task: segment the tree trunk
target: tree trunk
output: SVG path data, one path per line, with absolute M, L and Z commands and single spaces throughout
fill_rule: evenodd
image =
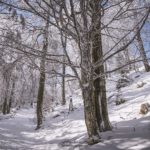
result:
M 150 70 L 150 68 L 146 54 L 143 43 L 141 36 L 141 33 L 139 31 L 138 18 L 136 10 L 134 12 L 135 25 L 136 27 L 135 28 L 135 32 L 138 33 L 136 38 L 136 42 L 137 42 L 141 57 L 142 58 L 146 73 L 147 72 L 149 72 Z
M 84 21 L 84 30 L 82 40 L 80 44 L 80 48 L 82 49 L 81 54 L 82 61 L 81 62 L 81 69 L 82 89 L 82 94 L 84 101 L 84 105 L 85 121 L 89 138 L 88 144 L 94 144 L 100 141 L 100 130 L 102 130 L 101 126 L 103 121 L 104 126 L 104 130 L 106 130 L 111 129 L 111 128 L 108 117 L 107 106 L 106 92 L 105 85 L 105 78 L 104 78 L 99 76 L 104 73 L 104 67 L 103 65 L 95 69 L 93 68 L 93 64 L 103 57 L 102 49 L 101 30 L 101 16 L 100 9 L 99 0 L 96 0 L 90 3 L 90 4 L 92 16 L 92 20 L 91 29 L 88 33 L 87 22 L 86 18 L 83 12 L 82 16 Z M 96 79 L 94 79 L 95 75 L 98 76 Z M 81 2 L 82 7 L 85 4 Z
M 63 72 L 62 81 L 62 105 L 65 105 L 66 103 L 65 89 L 65 64 L 62 64 L 62 74 Z M 63 55 L 63 62 L 65 62 L 65 57 Z
M 9 114 L 11 109 L 13 97 L 14 97 L 15 84 L 15 80 L 14 82 L 13 80 L 12 87 L 9 100 L 7 111 L 7 114 Z
M 129 51 L 128 47 L 127 47 L 124 52 L 124 54 L 126 61 L 125 59 L 126 64 L 131 62 Z M 132 64 L 129 64 L 128 67 L 128 71 L 131 71 L 132 69 Z M 126 45 L 127 41 L 126 43 L 126 40 L 124 40 L 123 45 Z
M 94 73 L 95 71 L 96 76 L 100 76 L 94 80 L 94 97 L 93 97 L 95 102 L 96 110 L 96 116 L 97 120 L 100 130 L 101 131 L 106 130 L 110 130 L 111 128 L 108 116 L 107 105 L 106 88 L 104 72 L 104 64 L 101 65 L 101 66 L 96 69 L 95 69 Z M 102 59 L 103 55 L 102 47 L 101 30 L 101 14 L 98 15 L 97 12 L 99 12 L 99 1 L 97 1 L 97 4 L 93 5 L 93 9 L 94 9 L 92 18 L 92 22 L 93 28 L 91 33 L 92 47 L 92 62 L 94 63 L 98 61 L 100 59 Z M 102 125 L 103 122 L 103 127 Z
M 89 144 L 94 144 L 99 142 L 100 137 L 100 133 L 97 121 L 96 112 L 96 105 L 94 97 L 93 74 L 93 70 L 91 68 L 91 63 L 89 62 L 90 50 L 88 45 L 85 45 L 88 43 L 83 43 L 82 54 L 82 60 L 81 64 L 82 66 L 81 70 L 82 88 L 82 94 L 84 102 L 84 109 L 85 121 L 89 138 L 88 141 Z
M 103 131 L 107 131 L 112 129 L 109 119 L 107 106 L 107 102 L 106 89 L 106 84 L 105 77 L 104 77 L 100 79 L 100 99 L 101 103 L 102 115 L 103 125 L 102 123 L 103 127 Z M 101 74 L 104 74 L 104 66 L 101 66 L 101 70 L 100 68 L 101 71 Z
M 2 111 L 4 115 L 8 113 L 8 100 L 9 86 L 10 81 L 10 77 L 9 75 L 8 77 L 9 73 L 5 74 L 4 75 L 4 82 L 5 80 L 4 85 L 5 85 L 4 94 L 4 100 L 3 107 Z
M 49 23 L 47 20 L 45 29 L 44 34 L 43 50 L 42 52 L 43 52 L 41 60 L 40 69 L 40 75 L 39 86 L 37 100 L 37 125 L 36 129 L 40 129 L 43 122 L 43 112 L 42 114 L 43 104 L 44 91 L 45 85 L 45 63 L 46 55 L 48 48 L 48 31 Z
M 93 95 L 93 91 L 91 86 L 87 86 L 86 88 L 86 85 L 82 91 L 82 93 L 84 101 L 84 105 L 85 121 L 86 125 L 89 138 L 88 140 L 88 144 L 92 144 L 91 145 L 99 142 L 100 140 L 100 135 L 99 128 L 97 122 L 96 111 L 95 106 L 95 102 L 92 96 Z
M 5 97 L 2 110 L 3 114 L 6 115 L 7 113 L 7 98 Z
M 140 31 L 137 35 L 137 36 L 136 40 L 138 45 L 141 57 L 142 58 L 145 69 L 146 72 L 149 72 L 150 70 L 150 68 L 146 54 L 143 43 L 141 36 L 141 35 Z
M 44 91 L 45 83 L 45 72 L 43 71 L 41 71 L 40 76 L 39 87 L 38 91 L 37 104 L 37 128 L 36 129 L 42 128 L 41 127 L 43 119 L 43 112 L 42 114 L 43 102 Z

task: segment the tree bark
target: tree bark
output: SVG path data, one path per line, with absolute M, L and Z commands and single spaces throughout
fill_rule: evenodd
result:
M 8 95 L 9 91 L 10 79 L 11 74 L 8 73 L 10 72 L 6 72 L 6 74 L 4 74 L 4 83 L 5 87 L 4 92 L 4 98 L 3 107 L 2 111 L 5 116 L 8 112 L 8 104 L 9 106 L 8 101 Z M 9 75 L 10 75 L 10 76 L 9 77 Z
M 104 77 L 100 79 L 100 99 L 101 103 L 102 115 L 103 125 L 102 123 L 103 127 L 102 130 L 105 131 L 111 130 L 112 128 L 109 120 L 108 111 L 107 103 L 106 88 L 106 84 L 105 77 Z M 101 66 L 101 70 L 100 68 L 102 74 L 104 74 L 104 66 Z
M 13 81 L 12 86 L 12 87 L 9 100 L 7 111 L 7 114 L 9 114 L 12 106 L 12 102 L 14 95 L 15 85 L 15 81 Z
M 43 122 L 43 111 L 42 113 L 43 105 L 44 94 L 45 82 L 45 67 L 46 55 L 48 48 L 48 33 L 49 23 L 47 19 L 45 30 L 44 33 L 43 52 L 42 50 L 43 54 L 41 59 L 40 70 L 40 75 L 39 86 L 37 100 L 37 125 L 36 129 L 40 129 Z
M 95 74 L 99 76 L 101 76 L 94 80 L 94 98 L 96 109 L 96 116 L 98 124 L 99 125 L 100 131 L 106 130 L 110 130 L 111 128 L 108 116 L 107 105 L 106 88 L 104 72 L 104 64 L 103 64 L 98 68 L 94 70 Z M 93 11 L 92 22 L 92 26 L 93 26 L 91 34 L 92 46 L 92 61 L 93 63 L 97 62 L 100 58 L 101 60 L 103 56 L 102 44 L 101 33 L 101 13 L 97 13 L 100 11 L 99 4 L 98 6 L 99 2 L 98 0 L 96 1 L 98 2 L 94 5 L 93 3 Z
M 98 143 L 100 140 L 100 135 L 99 128 L 97 122 L 96 111 L 95 106 L 95 102 L 93 98 L 93 91 L 92 86 L 85 86 L 83 90 L 82 89 L 82 93 L 84 101 L 84 107 L 85 121 L 87 129 L 88 135 L 89 136 L 88 143 L 92 145 L 93 144 Z
M 43 112 L 42 114 L 43 102 L 44 91 L 45 83 L 45 72 L 43 71 L 41 71 L 40 74 L 39 89 L 38 90 L 37 105 L 37 128 L 36 129 L 42 128 L 41 127 L 43 120 Z
M 7 98 L 5 97 L 3 105 L 3 108 L 2 111 L 5 116 L 7 113 Z
M 63 63 L 62 66 L 62 75 L 63 73 L 62 80 L 62 105 L 65 105 L 66 103 L 65 89 L 65 64 Z M 64 63 L 65 61 L 65 56 L 63 56 L 63 61 Z
M 86 43 L 83 43 L 82 52 L 82 59 L 81 66 L 82 64 L 81 71 L 82 89 L 82 94 L 84 102 L 84 107 L 85 123 L 86 125 L 89 138 L 88 141 L 89 144 L 94 144 L 99 142 L 100 137 L 100 133 L 97 121 L 96 112 L 96 105 L 94 97 L 94 93 L 93 78 L 93 72 L 90 61 L 89 62 L 90 50 L 89 46 L 86 41 Z M 85 39 L 87 38 L 86 36 Z
M 141 36 L 141 32 L 138 32 L 139 31 L 138 18 L 136 10 L 134 12 L 135 24 L 136 28 L 135 26 L 135 33 L 136 31 L 138 33 L 136 37 L 136 41 L 138 45 L 138 47 L 141 57 L 142 58 L 146 73 L 147 72 L 149 72 L 150 70 L 150 68 L 146 54 L 143 43 Z
M 141 35 L 140 31 L 137 35 L 137 36 L 136 40 L 139 48 L 140 54 L 142 58 L 145 69 L 146 72 L 149 72 L 150 70 L 150 68 L 146 54 L 143 43 L 141 36 Z M 137 28 L 137 30 L 138 30 L 138 29 Z

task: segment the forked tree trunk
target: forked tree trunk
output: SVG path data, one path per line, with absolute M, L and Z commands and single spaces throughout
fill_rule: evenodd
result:
M 91 86 L 89 85 L 87 85 L 87 87 L 86 85 L 82 91 L 82 93 L 84 101 L 84 107 L 85 121 L 86 125 L 89 138 L 88 140 L 88 144 L 92 144 L 91 145 L 99 142 L 100 140 L 100 135 L 99 128 L 97 122 L 96 111 L 95 106 L 95 102 L 93 98 L 93 90 Z
M 100 100 L 100 87 L 101 89 L 100 84 L 100 77 L 94 80 L 94 91 L 93 98 L 95 102 L 95 109 L 97 121 L 100 131 L 102 131 L 101 125 L 102 123 L 102 111 L 100 105 L 101 101 Z M 96 41 L 99 39 L 96 39 L 96 34 L 95 37 L 93 40 L 93 44 L 92 55 L 92 59 L 93 63 L 97 61 L 100 57 L 100 50 L 99 46 L 100 46 L 98 42 Z M 96 75 L 100 75 L 100 68 L 97 68 L 95 71 Z
M 91 65 L 91 63 L 89 61 L 90 51 L 89 46 L 88 44 L 83 42 L 82 53 L 82 60 L 81 64 L 82 66 L 81 70 L 82 88 L 82 94 L 84 102 L 84 107 L 85 121 L 89 138 L 88 141 L 89 144 L 94 144 L 99 142 L 100 140 L 100 131 L 98 125 L 96 113 L 96 102 L 94 98 L 95 97 L 93 81 L 93 71 Z
M 91 63 L 89 61 L 90 52 L 89 45 L 87 43 L 83 43 L 82 52 L 82 60 L 81 64 L 82 66 L 81 70 L 82 88 L 82 94 L 84 102 L 84 107 L 85 121 L 89 138 L 88 141 L 89 144 L 94 144 L 99 142 L 100 140 L 100 133 L 97 121 L 96 112 L 96 105 L 94 97 L 94 93 L 93 78 L 93 70 L 91 70 Z
M 104 65 L 103 63 L 100 67 L 96 68 L 94 72 L 95 72 L 97 76 L 100 76 L 94 80 L 94 97 L 93 97 L 95 102 L 96 110 L 96 116 L 97 120 L 100 130 L 100 131 L 107 130 L 111 130 L 111 128 L 108 116 L 107 105 L 106 88 L 104 72 Z M 97 12 L 101 11 L 99 10 L 99 0 L 97 0 L 94 6 L 94 3 L 93 6 L 93 11 L 92 22 L 93 28 L 91 33 L 92 47 L 92 62 L 94 63 L 98 61 L 100 59 L 102 59 L 103 55 L 102 45 L 101 32 L 101 14 Z
M 94 67 L 90 64 L 93 64 L 103 57 L 102 49 L 101 32 L 101 20 L 99 0 L 94 0 L 94 1 L 90 3 L 91 10 L 92 14 L 92 19 L 91 28 L 92 26 L 90 33 L 84 33 L 83 32 L 84 36 L 81 42 L 82 55 L 82 59 L 81 63 L 82 67 L 81 66 L 82 88 L 82 93 L 84 101 L 84 105 L 85 121 L 89 137 L 89 144 L 94 144 L 100 141 L 100 130 L 110 130 L 111 128 L 109 121 L 107 109 L 106 88 L 105 82 L 105 78 L 104 78 L 99 75 L 103 74 L 102 75 L 104 74 L 104 67 L 103 65 L 95 69 L 92 68 Z M 83 14 L 84 25 L 85 31 L 87 28 L 87 24 L 86 19 L 84 13 Z M 104 126 L 103 129 L 101 127 L 103 121 Z M 95 75 L 98 76 L 96 79 L 94 79 Z M 92 52 L 92 57 L 91 55 Z

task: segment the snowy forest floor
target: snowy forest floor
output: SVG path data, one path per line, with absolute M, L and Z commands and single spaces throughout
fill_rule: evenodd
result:
M 46 115 L 43 127 L 42 129 L 35 131 L 36 124 L 35 121 L 35 110 L 32 108 L 29 109 L 25 108 L 18 111 L 14 116 L 10 118 L 10 116 L 4 118 L 0 115 L 0 150 L 106 150 L 150 150 L 150 112 L 146 115 L 143 116 L 139 114 L 140 105 L 145 102 L 150 102 L 150 73 L 140 73 L 140 77 L 136 78 L 134 77 L 138 75 L 133 73 L 129 75 L 134 80 L 128 87 L 122 88 L 120 92 L 122 97 L 127 101 L 120 105 L 116 106 L 114 102 L 116 97 L 114 95 L 109 101 L 109 112 L 110 120 L 113 126 L 113 130 L 108 132 L 101 133 L 101 142 L 97 144 L 92 146 L 87 146 L 86 141 L 87 135 L 84 120 L 83 105 L 81 100 L 77 97 L 73 96 L 75 111 L 68 113 L 68 104 L 64 107 L 58 105 L 53 112 Z M 108 96 L 118 93 L 114 90 L 115 84 L 113 80 L 117 79 L 112 79 L 108 83 Z M 142 88 L 137 88 L 137 84 L 141 82 L 147 83 Z

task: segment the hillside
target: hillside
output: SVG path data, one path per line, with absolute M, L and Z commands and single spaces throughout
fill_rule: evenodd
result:
M 105 150 L 103 149 L 112 150 L 150 150 L 150 111 L 148 114 L 144 115 L 139 114 L 140 106 L 142 103 L 149 102 L 150 104 L 150 97 L 149 93 L 150 87 L 150 73 L 145 73 L 141 72 L 137 74 L 132 73 L 128 76 L 133 79 L 129 86 L 122 88 L 120 92 L 122 97 L 126 100 L 125 103 L 116 106 L 115 101 L 117 93 L 117 90 L 115 90 L 116 82 L 118 78 L 112 78 L 108 79 L 107 85 L 108 89 L 108 97 L 110 97 L 108 104 L 111 123 L 113 127 L 113 131 L 105 132 L 101 133 L 101 142 L 97 144 L 92 146 L 88 146 L 86 142 L 87 133 L 84 121 L 83 104 L 80 96 L 74 95 L 73 98 L 74 107 L 74 111 L 68 113 L 68 103 L 66 107 L 58 106 L 56 107 L 53 112 L 45 114 L 45 119 L 44 124 L 42 129 L 35 131 L 35 110 L 26 108 L 16 111 L 16 113 L 8 116 L 0 116 L 0 150 L 40 150 L 56 150 L 60 149 L 65 150 L 76 150 L 80 149 L 91 150 Z M 145 83 L 143 87 L 138 88 L 137 86 L 143 82 Z

